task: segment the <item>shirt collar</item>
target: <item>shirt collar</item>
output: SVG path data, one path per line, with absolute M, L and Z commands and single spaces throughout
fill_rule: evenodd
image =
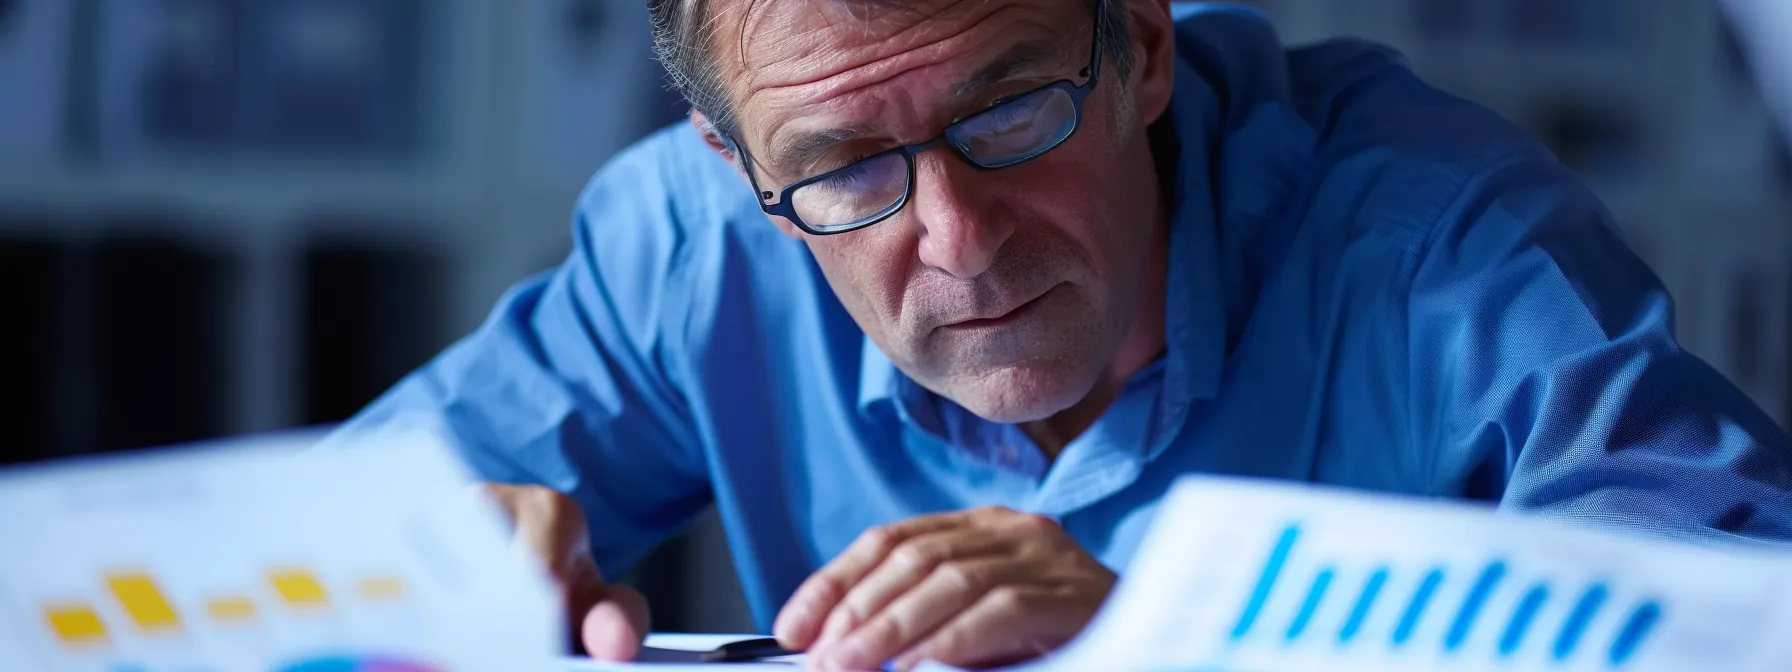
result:
M 1184 61 L 1177 60 L 1172 104 L 1166 116 L 1173 125 L 1174 141 L 1167 143 L 1175 153 L 1175 174 L 1166 184 L 1170 226 L 1165 325 L 1164 389 L 1159 401 L 1159 424 L 1151 433 L 1155 438 L 1179 427 L 1192 400 L 1211 398 L 1218 392 L 1227 344 L 1227 308 L 1216 231 L 1211 165 L 1220 106 L 1209 84 Z M 899 401 L 908 387 L 920 391 L 867 336 L 863 342 L 858 405 L 862 413 L 888 402 L 905 422 L 913 422 L 908 407 Z

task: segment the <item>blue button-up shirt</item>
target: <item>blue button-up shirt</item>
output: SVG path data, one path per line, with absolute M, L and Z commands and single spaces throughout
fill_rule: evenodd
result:
M 1792 537 L 1792 454 L 1782 430 L 1723 377 L 1675 343 L 1669 294 L 1620 240 L 1599 202 L 1538 144 L 1492 113 L 1423 84 L 1390 51 L 1351 41 L 1286 51 L 1268 24 L 1245 10 L 1197 12 L 1180 20 L 1171 136 L 1159 146 L 1172 210 L 1164 356 L 1137 374 L 1095 424 L 1048 462 L 1017 428 L 986 422 L 909 381 L 865 336 L 836 299 L 805 246 L 769 225 L 744 181 L 685 125 L 659 132 L 617 157 L 593 179 L 576 208 L 573 252 L 562 266 L 516 285 L 482 327 L 399 384 L 352 422 L 361 429 L 421 416 L 449 427 L 479 477 L 550 485 L 574 496 L 590 519 L 598 564 L 613 577 L 712 503 L 719 507 L 752 611 L 763 629 L 796 585 L 869 527 L 932 512 L 993 504 L 1048 514 L 1109 567 L 1124 568 L 1166 487 L 1180 474 L 1204 472 L 1295 480 L 1425 496 L 1497 501 L 1502 507 L 1709 541 Z

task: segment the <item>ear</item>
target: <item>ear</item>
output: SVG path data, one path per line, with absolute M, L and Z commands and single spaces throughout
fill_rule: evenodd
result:
M 735 166 L 738 172 L 740 168 L 738 159 L 731 145 L 720 134 L 704 113 L 693 109 L 689 114 L 689 121 L 703 139 L 708 147 L 714 151 L 726 161 Z
M 1157 120 L 1169 106 L 1174 88 L 1176 53 L 1174 26 L 1170 8 L 1171 0 L 1132 0 L 1124 4 L 1129 8 L 1134 40 L 1135 66 L 1132 91 L 1141 129 Z
M 745 165 L 729 139 L 725 139 L 701 111 L 692 110 L 689 115 L 689 121 L 702 137 L 706 145 L 730 164 L 741 178 L 743 188 L 751 189 L 751 183 L 744 171 Z M 803 239 L 802 231 L 792 223 L 782 217 L 767 214 L 767 218 L 785 235 L 799 240 Z

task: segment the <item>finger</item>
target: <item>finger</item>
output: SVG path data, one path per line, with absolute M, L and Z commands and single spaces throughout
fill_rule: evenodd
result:
M 584 615 L 580 624 L 580 636 L 587 654 L 596 660 L 613 661 L 628 661 L 635 657 L 650 628 L 650 615 L 645 598 L 638 592 L 625 586 L 608 586 L 599 600 L 582 611 Z
M 567 578 L 567 610 L 574 635 L 581 652 L 599 660 L 624 661 L 634 658 L 651 625 L 646 599 L 636 591 L 625 586 L 605 584 L 595 563 L 588 560 L 578 565 Z
M 1014 545 L 1010 537 L 986 534 L 977 528 L 960 527 L 916 536 L 897 546 L 870 572 L 850 589 L 828 616 L 812 648 L 820 650 L 855 630 L 896 599 L 925 580 L 949 561 L 963 561 L 995 554 Z
M 838 556 L 800 585 L 781 611 L 774 624 L 773 630 L 781 645 L 791 650 L 803 650 L 815 643 L 823 619 L 861 578 L 879 563 L 895 546 L 912 537 L 965 524 L 976 512 L 962 511 L 913 518 L 889 525 L 874 527 L 862 534 Z
M 591 554 L 588 527 L 576 502 L 564 494 L 544 487 L 483 484 L 474 488 L 495 503 L 512 525 L 512 548 L 539 563 L 561 592 L 562 605 L 568 617 L 568 634 L 575 650 L 603 660 L 632 660 L 649 627 L 645 598 L 629 588 L 607 586 Z
M 584 516 L 575 501 L 563 493 L 543 487 L 487 483 L 474 486 L 475 490 L 497 505 L 512 527 L 512 547 L 541 563 L 556 581 L 565 584 L 567 575 L 580 563 L 588 560 L 590 542 Z
M 1018 578 L 1025 566 L 1007 557 L 985 557 L 945 562 L 913 588 L 898 597 L 859 628 L 823 649 L 811 653 L 832 669 L 873 669 L 921 642 L 937 629 L 981 600 L 992 588 L 1004 585 Z
M 1005 662 L 1027 659 L 1048 653 L 1070 640 L 1083 625 L 1084 620 L 1073 614 L 1064 614 L 1051 606 L 1063 602 L 1057 598 L 1059 590 L 1049 585 L 1025 585 L 1007 584 L 993 588 L 955 618 L 897 657 L 895 669 L 904 671 L 912 669 L 925 659 L 963 668 L 982 667 Z

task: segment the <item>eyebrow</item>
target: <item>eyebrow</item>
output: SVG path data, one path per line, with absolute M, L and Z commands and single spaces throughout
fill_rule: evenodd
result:
M 952 97 L 960 104 L 1013 77 L 1042 65 L 1057 62 L 1062 55 L 1060 45 L 1048 40 L 1035 40 L 1015 45 L 996 58 L 978 69 L 952 90 Z M 826 155 L 842 144 L 872 135 L 876 130 L 868 124 L 849 124 L 844 126 L 793 135 L 790 139 L 774 145 L 767 158 L 771 167 L 782 169 L 806 165 Z

